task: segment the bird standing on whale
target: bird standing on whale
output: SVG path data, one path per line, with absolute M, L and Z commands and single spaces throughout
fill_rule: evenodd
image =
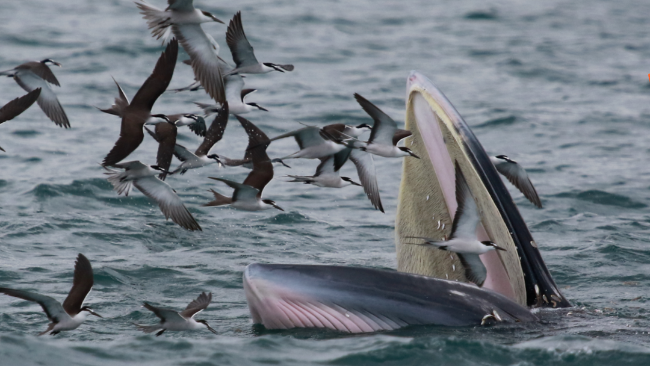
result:
M 38 303 L 42 308 L 51 322 L 46 330 L 38 335 L 46 334 L 55 335 L 62 331 L 72 330 L 75 329 L 84 322 L 87 315 L 90 314 L 100 317 L 102 317 L 86 306 L 82 306 L 85 299 L 91 290 L 94 282 L 93 275 L 93 271 L 89 260 L 82 254 L 78 254 L 75 266 L 73 285 L 68 295 L 62 304 L 56 300 L 48 296 L 26 291 L 0 287 L 0 293 L 26 300 Z

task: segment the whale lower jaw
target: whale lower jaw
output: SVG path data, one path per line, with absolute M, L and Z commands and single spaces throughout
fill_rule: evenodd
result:
M 392 330 L 411 325 L 474 326 L 487 322 L 525 322 L 538 320 L 530 311 L 502 295 L 467 284 L 393 271 L 364 268 L 335 266 L 262 264 L 253 263 L 245 268 L 243 280 L 247 300 L 254 323 L 263 325 L 268 329 L 313 328 L 325 328 L 352 333 L 359 333 Z

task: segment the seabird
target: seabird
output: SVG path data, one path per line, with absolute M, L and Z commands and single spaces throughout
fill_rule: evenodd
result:
M 165 11 L 161 10 L 142 1 L 136 4 L 152 30 L 153 35 L 159 38 L 168 38 L 170 29 L 190 57 L 190 64 L 196 78 L 215 101 L 221 103 L 226 101 L 219 56 L 219 44 L 209 35 L 205 33 L 200 23 L 211 22 L 224 23 L 211 14 L 194 8 L 194 2 L 190 0 L 168 0 L 169 5 Z
M 141 325 L 135 324 L 139 329 L 145 333 L 151 333 L 158 330 L 156 336 L 162 335 L 166 330 L 175 331 L 180 331 L 202 329 L 205 327 L 216 335 L 217 333 L 214 329 L 209 326 L 206 320 L 195 320 L 194 316 L 198 313 L 206 309 L 212 300 L 212 294 L 203 292 L 196 299 L 189 303 L 185 310 L 178 312 L 171 309 L 155 307 L 145 301 L 143 307 L 153 312 L 161 320 L 159 324 L 151 326 Z
M 193 0 L 168 0 L 168 7 L 164 10 L 160 9 L 142 0 L 135 2 L 136 6 L 140 9 L 143 16 L 152 32 L 152 35 L 166 43 L 171 36 L 172 32 L 171 25 L 193 25 L 197 26 L 203 23 L 214 22 L 226 24 L 209 12 L 194 8 L 193 4 Z
M 111 183 L 118 194 L 127 196 L 134 185 L 137 188 L 146 196 L 155 201 L 167 219 L 171 218 L 173 222 L 186 229 L 191 231 L 198 230 L 202 230 L 190 212 L 189 212 L 173 189 L 166 183 L 157 178 L 155 175 L 164 170 L 157 166 L 149 166 L 144 164 L 139 161 L 124 162 L 126 163 L 113 164 L 114 167 L 126 169 L 122 172 L 105 167 L 108 176 L 107 180 Z
M 422 237 L 411 237 L 425 240 L 419 245 L 426 245 L 435 247 L 439 249 L 457 253 L 459 258 L 465 269 L 466 278 L 480 287 L 483 285 L 487 275 L 487 271 L 479 256 L 493 250 L 500 250 L 505 251 L 505 249 L 490 241 L 479 241 L 476 234 L 477 226 L 481 221 L 476 203 L 470 191 L 466 181 L 458 163 L 455 164 L 456 187 L 456 199 L 458 206 L 453 221 L 451 234 L 448 240 L 444 241 L 440 241 Z
M 246 96 L 256 91 L 256 89 L 243 89 L 244 85 L 244 81 L 240 74 L 233 74 L 225 77 L 224 78 L 226 98 L 229 105 L 230 113 L 234 115 L 241 115 L 256 110 L 269 111 L 255 103 L 248 103 L 244 100 Z M 219 111 L 220 106 L 202 103 L 194 103 L 203 110 L 205 115 L 208 116 Z
M 211 189 L 211 191 L 216 199 L 203 206 L 218 206 L 230 204 L 234 208 L 250 211 L 256 211 L 274 208 L 284 211 L 281 207 L 277 206 L 275 202 L 269 199 L 262 199 L 262 193 L 265 187 L 273 179 L 273 166 L 265 150 L 271 142 L 268 138 L 259 128 L 249 121 L 239 116 L 236 116 L 246 131 L 249 137 L 251 148 L 251 155 L 253 162 L 253 169 L 242 184 L 236 182 L 220 178 L 211 177 L 209 178 L 223 182 L 234 189 L 232 197 L 222 195 Z
M 361 186 L 361 184 L 354 182 L 350 177 L 341 177 L 338 169 L 335 169 L 335 154 L 328 157 L 320 158 L 321 162 L 316 169 L 316 173 L 312 176 L 303 176 L 289 175 L 287 176 L 294 179 L 288 182 L 301 182 L 307 184 L 311 184 L 319 187 L 336 188 L 340 188 L 351 185 Z
M 0 124 L 4 122 L 8 121 L 18 116 L 32 105 L 38 98 L 41 92 L 41 88 L 37 88 L 27 94 L 13 100 L 8 103 L 1 108 L 0 109 Z M 4 152 L 5 150 L 0 146 L 0 150 Z
M 58 126 L 66 128 L 70 128 L 70 124 L 66 114 L 48 83 L 58 86 L 61 86 L 52 71 L 47 65 L 47 63 L 61 67 L 61 64 L 50 59 L 45 59 L 41 61 L 33 61 L 24 63 L 10 70 L 0 72 L 0 75 L 6 75 L 13 78 L 25 91 L 30 92 L 36 89 L 40 88 L 41 92 L 37 100 L 38 104 L 45 114 Z
M 38 335 L 46 334 L 55 335 L 62 331 L 73 330 L 83 323 L 88 313 L 100 317 L 102 317 L 86 306 L 82 306 L 85 299 L 90 291 L 94 283 L 92 267 L 88 259 L 82 254 L 78 254 L 75 265 L 73 285 L 68 295 L 62 304 L 53 298 L 31 292 L 0 287 L 0 293 L 19 298 L 25 300 L 35 302 L 39 304 L 51 322 L 46 330 Z
M 178 127 L 184 126 L 188 126 L 188 128 L 198 136 L 202 137 L 205 136 L 206 125 L 204 119 L 201 117 L 191 113 L 183 113 L 181 114 L 175 114 L 167 115 L 167 119 Z M 123 117 L 125 109 L 129 106 L 130 103 L 125 93 L 117 81 L 113 79 L 118 89 L 118 97 L 115 98 L 115 102 L 111 107 L 104 109 L 97 107 L 96 108 L 105 113 L 111 114 L 119 117 Z M 156 124 L 158 121 L 156 117 L 152 117 L 144 124 Z M 161 115 L 153 115 L 157 117 Z
M 374 123 L 369 141 L 364 145 L 359 146 L 360 149 L 379 156 L 393 158 L 409 156 L 420 158 L 407 147 L 400 147 L 396 145 L 400 140 L 411 135 L 410 131 L 401 130 L 397 129 L 397 125 L 395 121 L 373 104 L 359 94 L 355 93 L 355 98 L 361 106 L 373 119 Z
M 542 208 L 542 203 L 531 181 L 530 180 L 526 171 L 520 164 L 504 155 L 499 155 L 495 156 L 491 156 L 490 159 L 499 173 L 506 177 L 509 181 L 523 193 L 526 198 L 538 208 Z
M 235 14 L 228 27 L 226 35 L 226 40 L 231 52 L 236 65 L 235 69 L 228 71 L 225 75 L 236 73 L 245 74 L 261 74 L 273 71 L 277 71 L 281 72 L 294 70 L 294 66 L 289 64 L 283 65 L 271 63 L 261 63 L 256 59 L 253 48 L 247 39 L 243 28 L 240 11 Z
M 173 174 L 177 173 L 184 174 L 190 169 L 200 168 L 207 165 L 217 163 L 221 165 L 218 155 L 214 154 L 207 155 L 216 143 L 221 140 L 227 125 L 229 116 L 229 112 L 228 103 L 225 103 L 220 111 L 210 126 L 202 143 L 193 154 L 182 145 L 176 144 L 174 148 L 174 155 L 182 162 L 173 172 Z
M 155 102 L 161 94 L 165 91 L 169 84 L 173 75 L 178 51 L 178 42 L 174 39 L 167 46 L 165 50 L 160 56 L 152 73 L 143 84 L 134 97 L 131 103 L 123 109 L 120 136 L 113 148 L 104 159 L 102 166 L 114 165 L 129 156 L 141 143 L 144 137 L 143 126 L 152 117 L 151 110 Z
M 300 150 L 294 153 L 276 160 L 278 161 L 289 159 L 299 158 L 312 159 L 318 159 L 333 155 L 345 149 L 351 139 L 341 135 L 339 131 L 339 127 L 335 125 L 329 125 L 321 128 L 309 126 L 274 137 L 270 142 L 288 137 L 293 137 L 299 145 Z M 341 165 L 335 164 L 335 169 L 339 169 Z

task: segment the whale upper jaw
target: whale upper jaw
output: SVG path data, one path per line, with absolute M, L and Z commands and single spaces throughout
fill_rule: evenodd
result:
M 535 315 L 502 295 L 467 284 L 392 271 L 364 268 L 335 266 L 263 264 L 254 263 L 246 267 L 243 278 L 247 301 L 254 323 L 263 325 L 269 329 L 314 328 L 325 328 L 352 333 L 359 333 L 392 330 L 411 325 L 477 326 L 489 322 L 503 322 L 507 323 L 537 321 Z

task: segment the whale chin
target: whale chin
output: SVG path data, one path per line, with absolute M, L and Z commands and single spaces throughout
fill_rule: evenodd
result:
M 271 329 L 308 328 L 327 328 L 354 333 L 396 329 L 410 325 L 468 326 L 489 324 L 495 322 L 524 322 L 537 320 L 527 307 L 563 307 L 570 306 L 555 284 L 525 223 L 489 157 L 462 118 L 442 93 L 425 76 L 412 71 L 407 81 L 406 128 L 412 132 L 404 144 L 422 159 L 404 159 L 395 230 L 398 271 L 334 266 L 251 264 L 245 269 L 243 281 L 249 308 L 254 322 Z M 479 208 L 482 223 L 477 230 L 479 241 L 493 241 L 506 251 L 489 251 L 479 257 L 487 269 L 487 277 L 482 288 L 467 283 L 463 265 L 454 253 L 413 245 L 405 245 L 410 237 L 425 237 L 442 241 L 451 235 L 453 217 L 457 207 L 455 195 L 455 167 L 457 163 Z

